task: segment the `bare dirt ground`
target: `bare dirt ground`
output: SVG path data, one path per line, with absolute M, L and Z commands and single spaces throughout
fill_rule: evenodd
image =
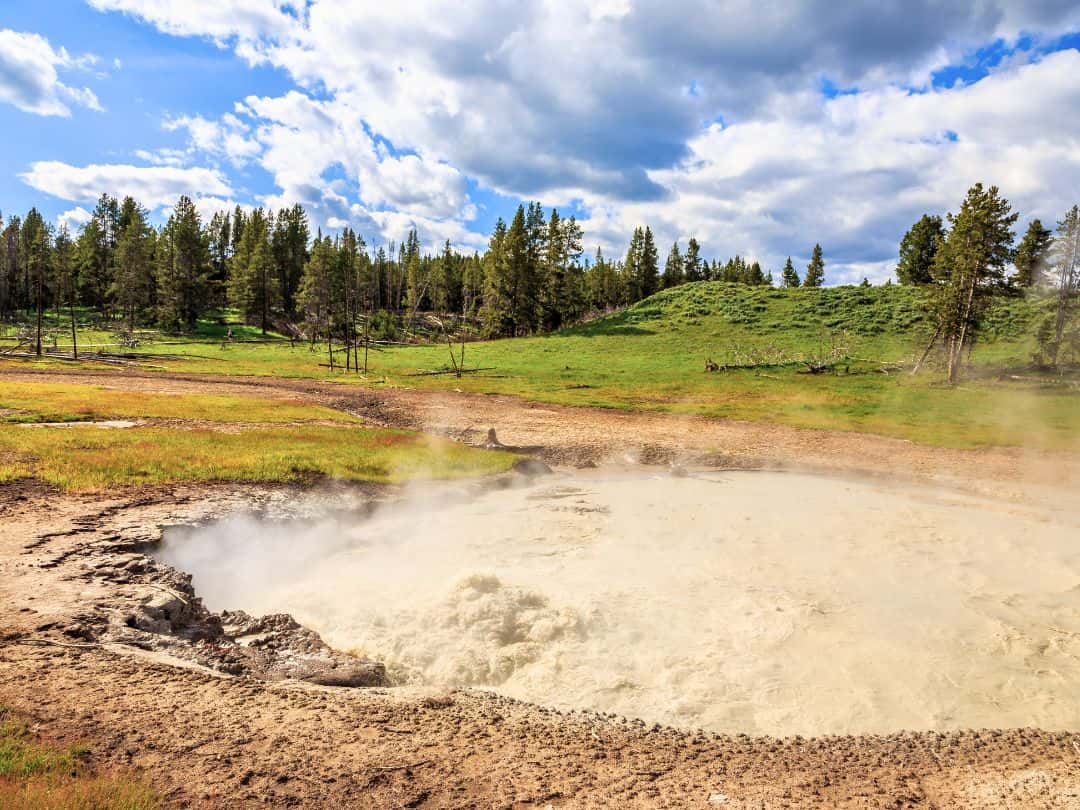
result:
M 184 807 L 791 807 L 1080 808 L 1080 734 L 1017 730 L 778 740 L 677 731 L 589 713 L 564 714 L 484 693 L 329 687 L 295 668 L 298 656 L 344 666 L 314 640 L 287 630 L 240 637 L 202 609 L 183 578 L 143 555 L 162 524 L 195 521 L 253 506 L 287 511 L 293 489 L 255 486 L 181 487 L 107 495 L 62 496 L 33 483 L 0 486 L 0 702 L 30 712 L 47 738 L 88 741 L 102 765 L 142 769 L 172 804 Z M 119 374 L 4 374 L 5 379 L 79 381 L 139 390 L 236 393 L 308 400 L 348 410 L 378 423 L 423 428 L 481 444 L 492 426 L 504 444 L 528 448 L 552 464 L 585 465 L 611 460 L 749 467 L 793 467 L 917 479 L 1042 504 L 1075 494 L 1080 468 L 1077 456 L 1006 449 L 963 451 L 930 448 L 877 437 L 721 421 L 529 404 L 509 398 L 396 390 L 377 392 L 329 383 Z M 327 501 L 388 496 L 393 492 L 327 487 Z

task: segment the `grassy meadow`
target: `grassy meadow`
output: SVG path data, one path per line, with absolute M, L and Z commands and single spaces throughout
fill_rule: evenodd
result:
M 234 324 L 235 343 L 225 341 L 226 320 L 204 321 L 195 335 L 179 338 L 148 333 L 133 354 L 144 357 L 146 369 L 209 374 L 329 378 L 352 384 L 456 389 L 470 392 L 508 394 L 542 402 L 686 413 L 805 427 L 870 432 L 929 444 L 959 447 L 995 445 L 1080 449 L 1080 398 L 1074 385 L 1027 371 L 1034 346 L 1031 333 L 1032 306 L 1021 297 L 1001 299 L 989 313 L 966 380 L 959 386 L 947 388 L 933 362 L 916 378 L 907 373 L 933 331 L 924 290 L 900 286 L 848 287 L 788 290 L 705 282 L 670 289 L 610 316 L 548 336 L 466 344 L 465 366 L 480 371 L 463 375 L 425 373 L 451 368 L 447 345 L 394 346 L 372 351 L 367 375 L 328 369 L 325 345 L 311 347 Z M 848 359 L 825 374 L 807 374 L 804 360 L 825 358 L 837 346 Z M 705 374 L 703 365 L 708 358 L 723 366 L 755 366 Z M 107 340 L 107 335 L 87 332 L 86 344 Z
M 516 460 L 511 454 L 479 450 L 415 432 L 366 428 L 358 418 L 326 408 L 273 399 L 203 395 L 179 395 L 118 391 L 99 387 L 13 382 L 0 378 L 0 482 L 32 477 L 67 491 L 99 491 L 119 486 L 220 481 L 288 482 L 322 478 L 395 484 L 417 478 L 446 478 L 504 472 Z M 135 418 L 142 421 L 134 427 L 108 428 L 79 422 Z

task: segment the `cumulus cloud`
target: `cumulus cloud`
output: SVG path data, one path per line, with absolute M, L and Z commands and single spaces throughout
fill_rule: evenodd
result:
M 88 222 L 92 218 L 92 214 L 86 209 L 80 206 L 78 206 L 61 213 L 57 218 L 57 225 L 62 228 L 66 228 L 71 231 L 77 230 Z
M 717 254 L 748 253 L 776 269 L 790 253 L 804 263 L 815 241 L 821 241 L 834 267 L 830 281 L 880 280 L 892 272 L 899 236 L 922 214 L 955 210 L 968 187 L 976 182 L 999 185 L 1025 219 L 1037 216 L 1052 222 L 1073 203 L 1080 184 L 1080 142 L 1069 117 L 1046 115 L 1047 110 L 1075 109 L 1080 102 L 1080 86 L 1071 77 L 1080 74 L 1080 51 L 1061 51 L 1032 64 L 1007 67 L 974 84 L 916 94 L 893 87 L 818 102 L 816 115 L 794 118 L 775 117 L 707 129 L 689 143 L 690 155 L 675 168 L 654 172 L 653 179 L 671 192 L 669 201 L 658 205 L 599 204 L 584 223 L 587 233 L 618 243 L 636 222 L 648 222 L 667 241 L 692 235 Z
M 825 244 L 833 281 L 885 275 L 903 230 L 919 213 L 953 208 L 971 181 L 996 182 L 1025 212 L 1053 219 L 1075 181 L 1077 137 L 1047 110 L 1075 109 L 1076 52 L 1040 57 L 1037 47 L 1005 59 L 985 79 L 944 89 L 932 85 L 935 70 L 969 59 L 973 50 L 1001 39 L 1006 50 L 1021 35 L 1035 44 L 1080 27 L 1080 7 L 1071 0 L 985 0 L 971 4 L 894 0 L 864 5 L 802 0 L 773 8 L 748 0 L 711 4 L 693 0 L 562 0 L 508 6 L 500 0 L 403 0 L 395 4 L 322 0 L 89 0 L 98 9 L 124 11 L 171 33 L 209 37 L 251 62 L 263 62 L 288 72 L 298 88 L 278 97 L 249 97 L 220 119 L 177 117 L 168 125 L 188 132 L 191 153 L 239 165 L 255 162 L 271 173 L 279 189 L 266 203 L 304 202 L 318 221 L 384 234 L 415 226 L 478 246 L 467 179 L 496 192 L 584 210 L 589 241 L 619 251 L 633 226 L 648 221 L 664 242 L 696 234 L 715 256 L 749 252 L 775 269 L 789 252 L 802 263 L 815 240 Z M 854 94 L 826 99 L 822 84 L 852 89 Z
M 166 33 L 177 35 L 210 37 L 223 42 L 231 39 L 254 40 L 281 36 L 292 30 L 295 19 L 287 10 L 294 4 L 277 0 L 87 0 L 96 10 L 121 12 L 150 23 Z
M 91 68 L 96 62 L 96 57 L 89 55 L 73 57 L 64 48 L 54 49 L 47 39 L 35 33 L 26 33 L 0 29 L 0 101 L 10 103 L 22 111 L 44 116 L 71 116 L 71 105 L 83 106 L 96 111 L 102 110 L 99 100 L 92 90 L 68 85 L 60 80 L 59 71 Z
M 165 166 L 139 166 L 119 164 L 91 165 L 80 167 L 57 161 L 42 161 L 33 163 L 28 171 L 19 176 L 33 188 L 61 199 L 77 202 L 91 202 L 105 192 L 118 197 L 132 196 L 153 210 L 174 204 L 182 194 L 196 199 L 211 197 L 227 198 L 233 195 L 230 185 L 219 171 L 203 168 L 180 168 Z

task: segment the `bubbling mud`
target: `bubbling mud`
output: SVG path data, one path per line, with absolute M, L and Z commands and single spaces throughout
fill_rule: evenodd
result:
M 267 522 L 249 516 L 167 531 L 158 557 L 193 574 L 195 586 L 210 608 L 291 613 L 333 645 L 385 662 L 396 681 L 449 687 L 474 686 L 561 709 L 584 708 L 685 727 L 768 734 L 878 733 L 906 729 L 1033 726 L 1075 730 L 1080 722 L 1080 513 L 1050 513 L 950 492 L 785 473 L 734 472 L 682 476 L 600 471 L 542 478 L 526 486 L 465 497 L 450 487 L 434 487 L 373 511 L 291 522 Z

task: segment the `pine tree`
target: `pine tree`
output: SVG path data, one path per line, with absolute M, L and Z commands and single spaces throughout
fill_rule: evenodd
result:
M 950 232 L 935 257 L 934 278 L 942 283 L 937 302 L 939 331 L 946 348 L 948 382 L 955 383 L 958 378 L 963 351 L 974 343 L 981 316 L 995 289 L 1004 285 L 1004 269 L 1010 260 L 1013 235 L 1011 228 L 1019 215 L 1012 213 L 1009 202 L 1000 196 L 997 187 L 983 188 L 982 184 L 975 184 L 968 193 L 957 215 L 949 214 Z
M 270 236 L 274 223 L 260 207 L 252 211 L 246 218 L 241 239 L 230 262 L 229 293 L 230 304 L 239 310 L 246 323 L 260 326 L 262 333 L 266 334 L 273 316 L 281 309 L 282 301 L 278 268 L 275 262 Z
M 644 299 L 654 294 L 659 288 L 659 278 L 658 253 L 650 226 L 645 226 L 643 234 L 638 268 L 639 278 L 638 286 L 640 298 Z
M 211 219 L 207 232 L 211 269 L 209 279 L 208 301 L 212 307 L 221 307 L 227 304 L 228 268 L 232 254 L 232 233 L 231 218 L 229 212 L 216 212 Z
M 691 237 L 688 242 L 687 250 L 683 261 L 684 267 L 684 274 L 686 282 L 695 282 L 704 280 L 705 275 L 702 260 L 700 256 L 700 247 L 695 237 Z
M 66 303 L 69 311 L 73 350 L 73 358 L 78 359 L 76 320 L 75 310 L 77 295 L 77 273 L 75 259 L 75 246 L 66 225 L 60 226 L 53 245 L 53 270 L 56 288 L 56 306 Z
M 1010 280 L 1015 286 L 1027 288 L 1039 285 L 1046 270 L 1047 261 L 1053 240 L 1051 231 L 1043 227 L 1040 219 L 1034 219 L 1030 224 L 1016 251 L 1013 263 L 1016 271 Z
M 1065 349 L 1075 357 L 1080 356 L 1080 318 L 1076 317 L 1080 309 L 1080 207 L 1074 205 L 1059 223 L 1050 254 L 1047 258 L 1045 270 L 1035 277 L 1045 279 L 1051 290 L 1046 313 L 1038 327 L 1036 335 L 1042 357 L 1048 366 L 1057 367 Z
M 16 217 L 12 217 L 0 233 L 0 317 L 11 317 L 20 305 L 20 288 L 19 281 L 20 275 L 19 252 L 18 247 L 21 228 L 20 220 Z
M 39 357 L 42 353 L 43 314 L 48 301 L 47 275 L 49 271 L 51 239 L 48 226 L 36 208 L 32 208 L 23 221 L 20 237 L 20 262 L 27 276 L 36 314 L 36 325 L 35 352 Z
M 673 244 L 668 256 L 661 279 L 661 285 L 663 289 L 669 289 L 679 285 L 685 282 L 683 260 L 677 240 Z
M 334 247 L 330 237 L 324 237 L 319 231 L 312 245 L 309 258 L 305 266 L 297 298 L 298 305 L 304 310 L 308 324 L 311 343 L 315 344 L 318 334 L 329 334 L 332 328 L 332 312 L 334 300 L 333 282 L 334 266 Z
M 786 288 L 796 288 L 800 286 L 800 279 L 789 255 L 782 270 L 782 286 Z
M 272 236 L 272 247 L 278 280 L 277 285 L 280 294 L 283 311 L 292 316 L 296 311 L 296 298 L 307 259 L 307 253 L 310 234 L 307 215 L 302 206 L 298 204 L 281 210 L 276 218 Z
M 484 270 L 484 281 L 483 304 L 480 315 L 485 336 L 490 337 L 513 334 L 513 320 L 512 313 L 513 305 L 514 285 L 510 263 L 507 253 L 508 228 L 503 220 L 499 218 L 490 237 L 487 250 L 483 258 Z M 523 211 L 519 208 L 518 212 L 523 223 Z
M 901 284 L 915 285 L 930 284 L 933 280 L 932 272 L 936 254 L 945 237 L 941 217 L 924 214 L 904 236 L 900 244 L 899 261 L 896 270 L 897 279 Z
M 104 193 L 99 199 L 89 220 L 78 240 L 79 275 L 81 286 L 80 294 L 84 304 L 94 308 L 107 317 L 109 313 L 109 292 L 112 287 L 115 270 L 115 252 L 118 236 L 120 214 L 118 200 Z
M 825 265 L 820 244 L 815 244 L 812 254 L 812 257 L 808 265 L 802 284 L 805 287 L 817 288 L 823 286 Z
M 189 329 L 193 327 L 206 306 L 210 268 L 209 245 L 202 229 L 199 215 L 191 199 L 182 195 L 157 240 L 156 263 L 156 275 L 158 295 L 158 319 L 160 324 L 169 329 Z
M 644 239 L 644 234 L 641 227 L 636 227 L 633 232 L 622 268 L 626 282 L 627 303 L 634 303 L 642 299 L 641 278 L 641 264 L 642 246 Z
M 755 260 L 748 268 L 746 283 L 755 286 L 761 286 L 767 283 L 765 274 L 759 262 Z
M 120 227 L 115 254 L 115 272 L 108 296 L 126 322 L 129 331 L 134 330 L 138 317 L 148 313 L 154 297 L 153 231 L 148 222 L 146 210 L 128 196 L 121 205 Z

